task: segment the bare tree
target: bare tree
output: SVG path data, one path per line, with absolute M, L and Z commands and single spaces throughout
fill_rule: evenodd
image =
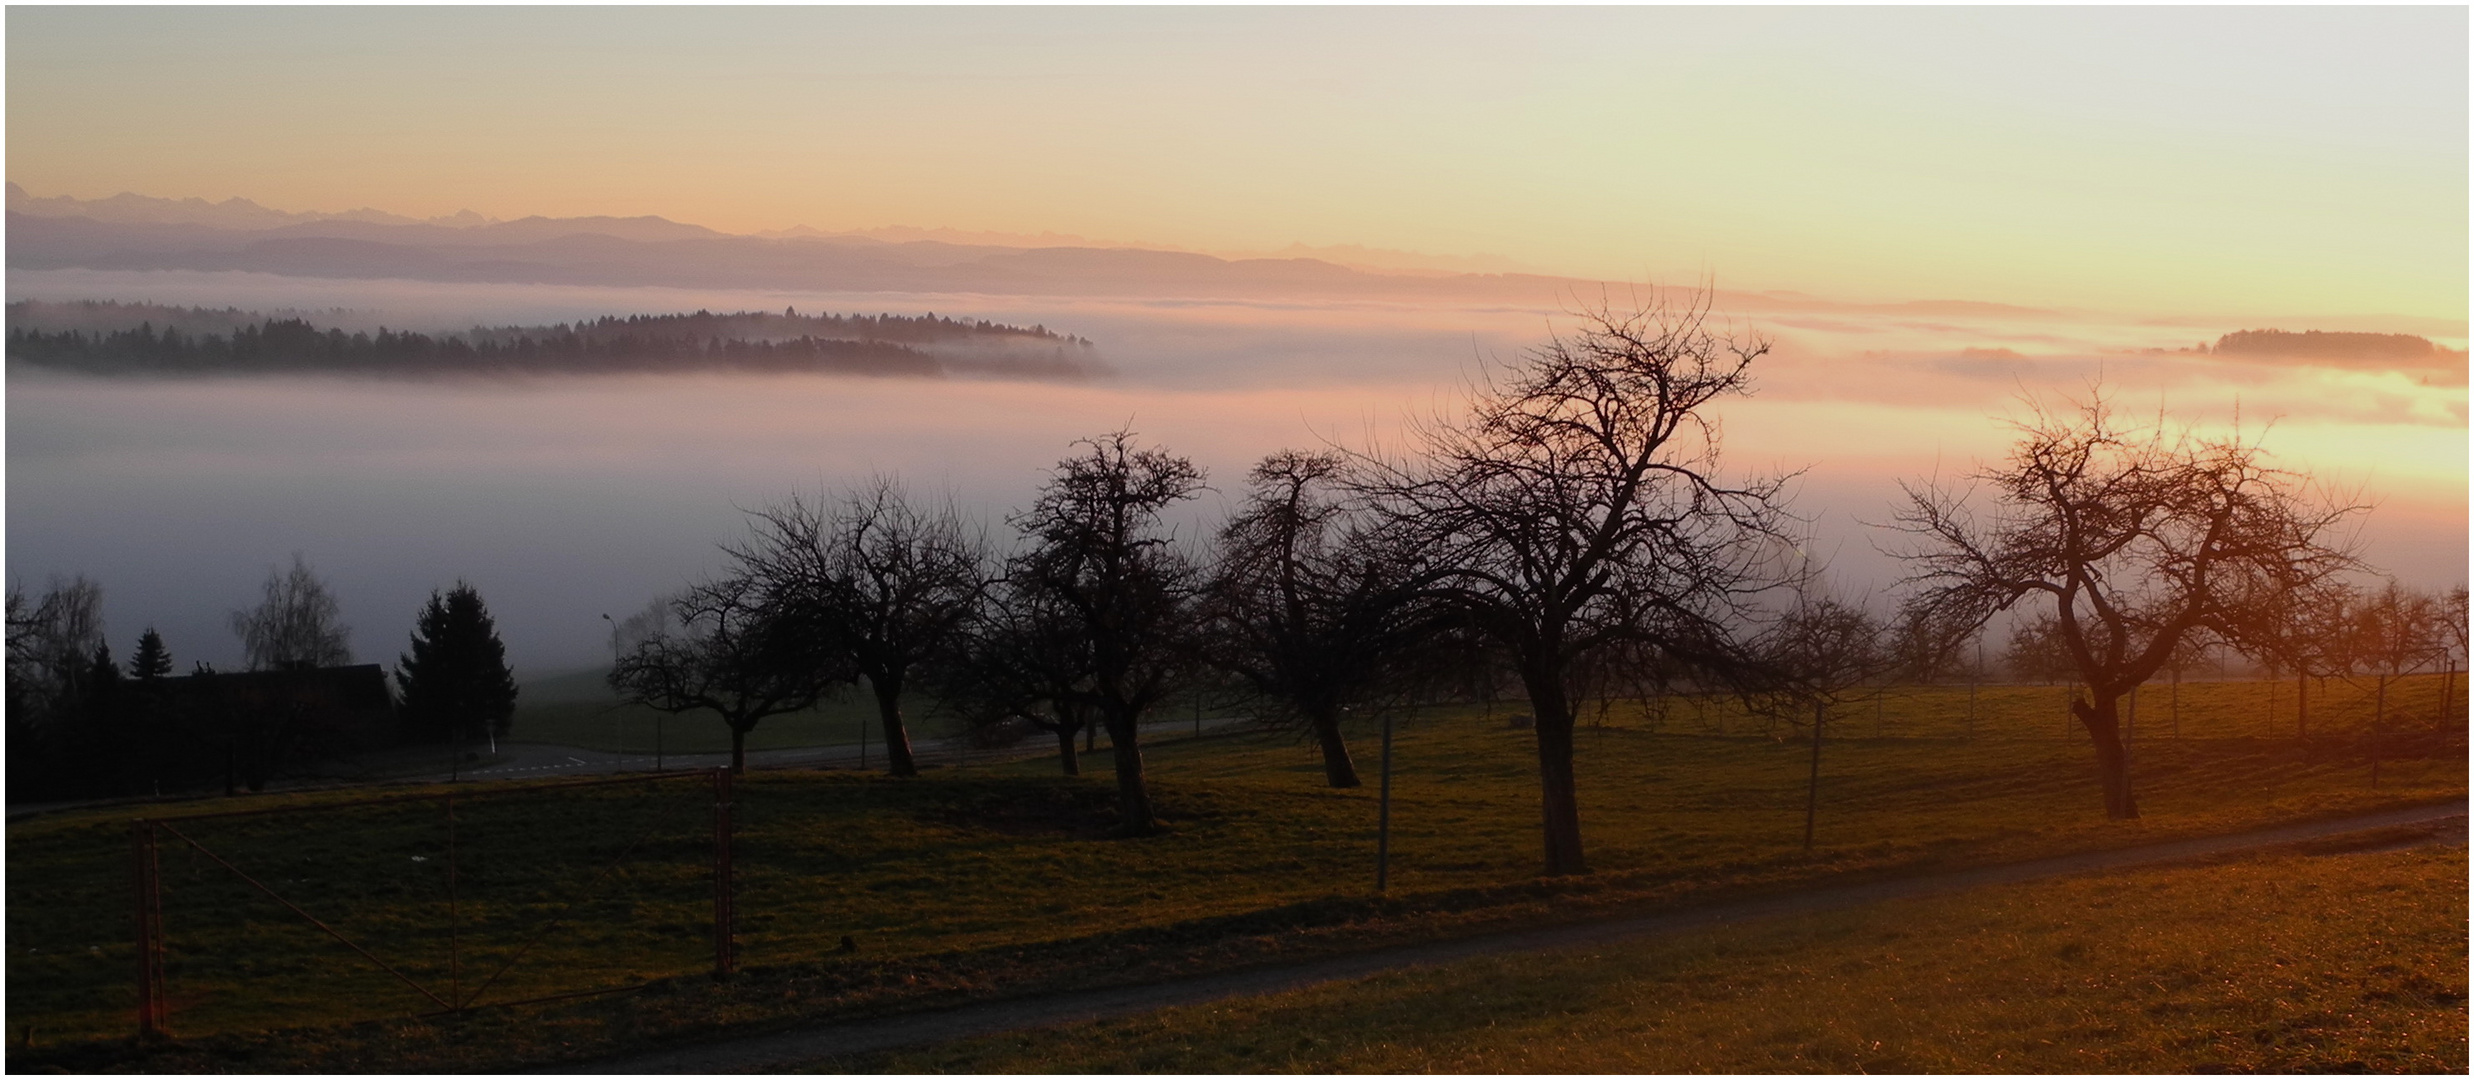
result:
M 1343 713 L 1376 702 L 1404 653 L 1418 642 L 1422 625 L 1411 557 L 1370 529 L 1370 521 L 1349 521 L 1336 495 L 1344 460 L 1336 454 L 1281 451 L 1268 456 L 1251 471 L 1248 499 L 1221 530 L 1208 604 L 1212 664 L 1238 676 L 1276 711 L 1300 722 L 1320 746 L 1329 787 L 1354 788 L 1360 782 L 1339 725 Z
M 936 679 L 949 707 L 961 712 L 966 725 L 984 729 L 1014 721 L 1025 722 L 1056 737 L 1063 774 L 1081 775 L 1075 739 L 1092 726 L 1094 681 L 1092 642 L 1081 632 L 1071 612 L 1056 595 L 1025 581 L 1001 582 L 968 625 L 956 647 L 941 658 Z
M 48 712 L 77 697 L 92 671 L 91 657 L 104 645 L 101 585 L 80 574 L 66 580 L 54 578 L 42 596 L 29 605 L 20 590 L 12 586 L 8 599 L 8 677 L 12 710 L 21 704 L 31 706 L 29 714 Z
M 1887 660 L 1883 672 L 1915 684 L 1928 685 L 1965 672 L 1968 658 L 1962 655 L 1967 645 L 1974 641 L 1980 628 L 1955 621 L 1925 605 L 1902 604 L 1896 626 L 1888 631 L 1888 639 L 1884 644 Z
M 1892 642 L 1880 623 L 1860 606 L 1810 591 L 1799 595 L 1797 605 L 1765 630 L 1753 647 L 1763 666 L 1765 688 L 1754 697 L 1773 715 L 1797 723 L 1808 710 L 1811 748 L 1803 845 L 1808 849 L 1813 845 L 1823 738 L 1829 707 L 1862 695 L 1869 685 L 1874 695 L 1881 691 L 1872 681 L 1914 659 L 1895 646 L 1915 642 Z M 1925 655 L 1944 655 L 1948 649 L 1935 645 L 1920 650 Z M 1912 628 L 1918 620 L 1911 620 L 1902 628 Z
M 2219 643 L 2211 636 L 2200 630 L 2195 630 L 2183 639 L 2167 657 L 2163 666 L 2169 680 L 2168 721 L 2173 737 L 2179 737 L 2179 687 L 2185 673 L 2201 666 Z
M 247 665 L 252 671 L 296 667 L 330 667 L 350 664 L 349 628 L 340 623 L 339 602 L 297 551 L 288 571 L 270 568 L 260 604 L 252 610 L 233 612 L 230 618 L 232 629 L 242 640 Z
M 2297 737 L 2310 735 L 2310 682 L 2352 672 L 2361 664 L 2359 614 L 2366 601 L 2360 589 L 2350 582 L 2333 576 L 2292 587 L 2266 591 L 2249 605 L 2251 628 L 2237 647 L 2267 667 L 2272 683 L 2282 671 L 2296 676 Z
M 2077 670 L 2061 634 L 2059 621 L 2051 615 L 2040 613 L 2014 621 L 2003 652 L 2004 667 L 2016 678 L 2031 679 L 2050 685 L 2058 681 L 2076 678 Z
M 832 686 L 848 679 L 816 637 L 779 618 L 777 610 L 758 579 L 739 573 L 694 586 L 666 602 L 675 630 L 639 624 L 640 637 L 617 660 L 607 680 L 626 700 L 674 714 L 704 709 L 719 715 L 731 731 L 733 772 L 743 772 L 745 736 L 765 717 L 811 708 Z
M 17 792 L 46 794 L 71 791 L 84 762 L 76 761 L 82 738 L 91 733 L 91 725 L 78 722 L 89 715 L 90 686 L 95 675 L 93 658 L 104 645 L 100 585 L 80 575 L 65 581 L 54 578 L 42 596 L 29 604 L 21 588 L 12 585 L 7 595 L 6 735 L 9 781 Z
M 1043 596 L 1071 632 L 1090 644 L 1090 673 L 1083 699 L 1111 736 L 1119 798 L 1119 831 L 1126 835 L 1147 835 L 1158 829 L 1144 778 L 1137 728 L 1144 713 L 1167 695 L 1192 664 L 1193 601 L 1200 574 L 1179 549 L 1162 519 L 1165 510 L 1202 490 L 1203 474 L 1191 461 L 1156 448 L 1137 448 L 1132 432 L 1120 431 L 1076 443 L 1083 450 L 1059 463 L 1029 509 L 1011 519 L 1031 544 L 1009 563 L 1007 578 Z
M 2443 709 L 2441 719 L 2444 723 L 2456 709 L 2458 698 L 2455 677 L 2459 664 L 2466 659 L 2468 646 L 2468 588 L 2460 584 L 2442 597 L 2434 631 L 2433 648 L 2440 654 L 2446 674 L 2442 695 Z
M 986 545 L 949 503 L 927 510 L 916 508 L 896 480 L 881 478 L 826 505 L 811 505 L 797 498 L 757 512 L 753 538 L 731 550 L 744 571 L 762 579 L 784 607 L 782 615 L 831 644 L 867 679 L 878 706 L 890 774 L 907 777 L 917 773 L 900 701 L 930 659 L 953 646 L 981 600 L 989 579 Z
M 1424 423 L 1415 432 L 1420 456 L 1399 464 L 1369 459 L 1364 491 L 1397 528 L 1419 540 L 1431 594 L 1456 606 L 1502 649 L 1530 699 L 1541 780 L 1545 873 L 1585 871 L 1574 769 L 1574 724 L 1592 681 L 1651 672 L 1656 654 L 1714 664 L 1732 655 L 1728 627 L 1741 619 L 1748 598 L 1787 577 L 1777 570 L 1785 543 L 1779 479 L 1727 483 L 1718 475 L 1720 436 L 1711 409 L 1721 398 L 1750 392 L 1750 366 L 1768 345 L 1731 338 L 1712 325 L 1704 293 L 1677 305 L 1659 301 L 1636 313 L 1590 312 L 1578 333 L 1558 336 L 1475 385 L 1466 417 Z
M 2371 726 L 2372 784 L 2378 783 L 2386 722 L 2387 689 L 2394 679 L 2440 659 L 2431 648 L 2435 625 L 2440 618 L 2441 603 L 2437 598 L 2404 588 L 2391 579 L 2369 594 L 2356 610 L 2353 652 L 2375 677 L 2374 710 Z
M 2359 507 L 2316 503 L 2299 477 L 2271 468 L 2254 442 L 2123 427 L 2099 394 L 2064 411 L 2038 409 L 2005 462 L 1974 477 L 1993 488 L 1996 507 L 1989 521 L 1977 520 L 1966 492 L 1912 483 L 1898 522 L 1918 543 L 1905 553 L 1924 602 L 1965 621 L 1980 621 L 2031 598 L 2050 602 L 2054 622 L 2086 693 L 2071 709 L 2095 743 L 2107 813 L 2114 818 L 2138 817 L 2120 725 L 2118 701 L 2161 669 L 2181 640 L 2198 630 L 2234 641 L 2255 641 L 2270 633 L 2267 599 L 2327 583 L 2358 565 L 2350 550 L 2329 537 Z

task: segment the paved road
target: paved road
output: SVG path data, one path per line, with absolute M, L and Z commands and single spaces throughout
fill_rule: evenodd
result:
M 627 1074 L 779 1071 L 822 1060 L 1034 1027 L 1049 1027 L 1259 994 L 1484 956 L 1602 945 L 1728 923 L 1802 914 L 2043 878 L 2217 855 L 2378 828 L 2406 825 L 2441 825 L 2434 837 L 2464 843 L 2466 803 L 2448 803 L 2268 829 L 1852 885 L 1824 887 L 1783 895 L 1646 916 L 1386 949 L 1290 965 L 1218 974 L 1147 985 L 1073 992 L 818 1027 L 563 1066 L 553 1071 Z

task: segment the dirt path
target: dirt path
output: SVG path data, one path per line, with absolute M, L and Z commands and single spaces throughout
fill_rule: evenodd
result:
M 1398 947 L 1283 966 L 1229 972 L 1167 982 L 989 1002 L 930 1012 L 821 1026 L 560 1067 L 557 1071 L 604 1073 L 693 1073 L 779 1071 L 807 1062 L 1026 1028 L 1054 1026 L 1277 991 L 1484 956 L 1606 944 L 1742 921 L 1796 915 L 2057 876 L 2214 856 L 2386 827 L 2451 823 L 2438 834 L 2463 842 L 2467 804 L 2445 803 L 2310 823 L 1853 885 L 1825 887 L 1774 897 L 1719 904 L 1653 915 Z

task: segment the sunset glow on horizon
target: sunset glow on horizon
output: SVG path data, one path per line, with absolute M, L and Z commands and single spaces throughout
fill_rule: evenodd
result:
M 2468 5 L 2446 6 L 82 6 L 22 3 L 6 10 L 5 542 L 12 1043 L 18 1072 L 1633 1073 L 2446 1073 L 2466 1068 L 2467 595 L 2474 564 Z
M 98 572 L 133 619 L 184 604 L 190 639 L 214 639 L 232 568 L 305 547 L 381 610 L 417 601 L 433 577 L 501 571 L 518 654 L 576 665 L 599 649 L 599 615 L 706 563 L 744 505 L 882 470 L 945 486 L 995 523 L 1072 439 L 1124 423 L 1197 457 L 1231 491 L 1249 461 L 1279 447 L 1394 439 L 1407 418 L 1452 408 L 1470 376 L 1574 327 L 1576 309 L 1699 287 L 1734 332 L 1768 342 L 1750 397 L 1721 404 L 1731 468 L 1787 472 L 1852 587 L 1892 580 L 1874 531 L 1901 478 L 1961 475 L 2004 452 L 2024 399 L 2107 390 L 2120 409 L 2214 432 L 2263 431 L 2278 460 L 2381 506 L 2364 535 L 2384 568 L 2426 585 L 2464 580 L 2468 393 L 2462 352 L 2397 364 L 2212 353 L 2222 336 L 2255 328 L 2420 336 L 2449 351 L 2467 346 L 2467 16 L 2464 9 L 1140 8 L 16 8 L 7 13 L 9 158 L 12 302 L 114 301 L 300 314 L 328 327 L 432 333 L 702 310 L 933 314 L 1047 328 L 1086 339 L 1105 375 L 1078 382 L 667 374 L 373 384 L 338 378 L 158 384 L 17 373 L 9 399 L 13 573 Z M 202 219 L 126 227 L 88 219 L 119 193 L 329 214 L 370 207 L 401 223 L 298 239 Z M 566 245 L 557 228 L 466 257 L 471 224 L 532 218 L 657 217 L 706 229 Z M 149 558 L 107 540 L 146 532 L 161 506 L 225 525 L 218 543 Z M 447 524 L 484 506 L 517 539 L 476 544 Z M 1195 265 L 1165 251 L 1343 264 Z M 437 536 L 399 536 L 396 505 L 417 506 Z M 1028 248 L 1135 247 L 1123 263 Z M 598 553 L 545 566 L 532 552 L 583 545 Z M 471 211 L 420 238 L 384 230 Z
M 1229 253 L 1336 244 L 1504 259 L 1535 271 L 1627 281 L 1720 279 L 1735 288 L 1805 290 L 1855 300 L 1961 299 L 2243 320 L 2388 315 L 2463 323 L 2466 316 L 2466 15 L 2463 9 L 956 9 L 16 8 L 9 13 L 10 178 L 37 195 L 245 198 L 285 210 L 375 208 L 408 215 L 657 215 L 732 232 L 901 225 L 1082 237 Z

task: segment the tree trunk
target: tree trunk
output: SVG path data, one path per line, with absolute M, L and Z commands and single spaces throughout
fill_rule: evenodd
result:
M 2385 689 L 2389 676 L 2383 672 L 2378 678 L 2376 690 L 2375 714 L 2370 733 L 2371 757 L 2370 784 L 2374 788 L 2378 787 L 2381 767 L 2381 740 L 2384 722 Z
M 1314 712 L 1309 718 L 1320 745 L 1326 774 L 1327 785 L 1332 788 L 1356 788 L 1362 785 L 1341 732 L 1337 714 L 1331 710 L 1325 709 Z
M 1826 706 L 1825 702 L 1815 701 L 1810 761 L 1808 776 L 1808 795 L 1803 847 L 1809 852 L 1813 845 L 1817 807 L 1818 773 L 1821 758 Z
M 1136 718 L 1130 715 L 1116 716 L 1107 716 L 1107 725 L 1111 735 L 1119 801 L 1118 835 L 1133 837 L 1154 835 L 1158 829 L 1144 777 L 1142 757 L 1137 743 Z
M 885 745 L 889 775 L 896 777 L 915 777 L 918 773 L 901 713 L 900 705 L 901 679 L 894 677 L 878 678 L 871 676 L 870 681 L 876 697 Z
M 2073 711 L 2091 736 L 2095 745 L 2107 814 L 2110 818 L 2118 820 L 2136 819 L 2140 816 L 2133 796 L 2128 752 L 2122 740 L 2116 698 L 2100 697 L 2093 700 L 2073 700 Z
M 1586 873 L 1578 814 L 1574 766 L 1574 717 L 1564 698 L 1561 686 L 1549 679 L 1539 679 L 1529 687 L 1540 766 L 1545 857 L 1544 873 L 1551 876 Z
M 2307 674 L 2297 674 L 2297 730 L 2299 738 L 2307 738 L 2307 702 L 2308 680 Z
M 1063 775 L 1072 776 L 1080 776 L 1080 769 L 1076 743 L 1076 728 L 1061 726 L 1055 732 L 1058 741 Z
M 731 770 L 733 774 L 744 774 L 744 742 L 747 732 L 746 728 L 734 723 L 730 725 L 732 743 L 731 758 Z

